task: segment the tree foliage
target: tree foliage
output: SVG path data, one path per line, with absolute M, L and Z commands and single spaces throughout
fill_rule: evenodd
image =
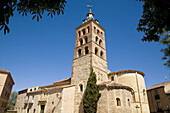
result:
M 151 41 L 160 42 L 167 46 L 166 47 L 166 48 L 161 50 L 163 53 L 164 51 L 164 57 L 162 58 L 168 61 L 164 64 L 167 65 L 169 68 L 170 66 L 170 38 L 166 35 L 169 33 L 170 29 L 170 1 L 168 0 L 138 0 L 140 1 L 144 1 L 143 9 L 143 13 L 142 17 L 139 21 L 138 27 L 137 30 L 145 33 L 145 36 L 143 36 L 142 41 L 146 41 L 151 42 Z M 162 37 L 162 34 L 166 34 L 164 35 Z
M 17 12 L 23 16 L 27 16 L 27 14 L 31 14 L 32 15 L 32 19 L 36 19 L 38 22 L 41 18 L 42 20 L 42 16 L 45 11 L 48 12 L 47 16 L 51 16 L 51 19 L 57 12 L 57 15 L 62 14 L 60 13 L 64 14 L 64 9 L 66 2 L 66 0 L 0 0 L 0 30 L 4 30 L 4 34 L 11 32 L 8 26 L 10 17 L 11 17 L 15 14 L 13 13 L 17 8 Z
M 88 79 L 87 85 L 83 99 L 84 113 L 96 113 L 97 111 L 97 103 L 100 97 L 99 89 L 97 85 L 96 86 L 97 79 L 96 81 L 96 76 L 95 71 L 94 73 L 92 68 L 90 75 Z
M 14 91 L 14 92 L 11 93 L 7 106 L 7 108 L 5 109 L 10 110 L 14 110 L 15 104 L 17 99 L 18 93 Z

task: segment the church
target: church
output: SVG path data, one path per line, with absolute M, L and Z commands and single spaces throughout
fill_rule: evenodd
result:
M 149 108 L 144 77 L 145 75 L 143 72 L 135 70 L 123 70 L 114 72 L 110 72 L 108 69 L 106 53 L 105 36 L 105 29 L 99 25 L 99 21 L 94 19 L 94 15 L 91 9 L 91 4 L 88 15 L 87 13 L 87 19 L 83 20 L 83 24 L 77 27 L 76 30 L 75 44 L 74 53 L 74 57 L 72 65 L 72 73 L 71 78 L 67 78 L 53 83 L 53 84 L 46 86 L 39 86 L 22 90 L 18 92 L 17 103 L 16 101 L 15 110 L 19 113 L 84 113 L 83 106 L 83 96 L 92 67 L 96 74 L 97 84 L 99 88 L 101 95 L 99 99 L 98 104 L 97 113 L 150 113 Z

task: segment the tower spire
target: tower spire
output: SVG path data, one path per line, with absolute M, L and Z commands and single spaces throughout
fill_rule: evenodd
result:
M 89 20 L 94 19 L 94 14 L 92 12 L 91 7 L 92 9 L 91 1 L 91 0 L 89 1 L 89 5 L 86 6 L 89 7 L 89 13 L 87 13 L 87 17 L 84 21 L 83 19 L 83 23 L 89 21 Z

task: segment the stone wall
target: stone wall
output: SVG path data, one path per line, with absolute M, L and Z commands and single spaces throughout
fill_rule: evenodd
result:
M 149 110 L 148 100 L 146 92 L 146 88 L 144 78 L 141 74 L 135 73 L 127 73 L 123 74 L 113 75 L 115 76 L 114 78 L 116 83 L 119 83 L 124 85 L 127 86 L 132 87 L 135 92 L 135 102 L 133 102 L 141 108 L 137 109 L 140 111 L 138 112 L 147 113 L 151 112 Z M 136 109 L 135 107 L 133 111 L 137 110 Z
M 97 113 L 132 113 L 132 109 L 133 105 L 132 96 L 131 92 L 125 89 L 119 89 L 115 88 L 117 89 L 110 87 L 100 87 L 100 90 L 101 96 L 98 102 L 98 106 Z M 115 99 L 119 98 L 120 100 L 120 106 L 117 106 L 117 100 Z

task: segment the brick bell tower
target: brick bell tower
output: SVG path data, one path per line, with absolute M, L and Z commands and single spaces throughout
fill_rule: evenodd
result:
M 89 6 L 90 7 L 89 12 L 87 15 L 87 17 L 84 21 L 83 19 L 83 24 L 76 28 L 76 36 L 74 53 L 74 57 L 72 67 L 72 73 L 71 84 L 75 85 L 76 89 L 75 90 L 74 113 L 83 113 L 82 97 L 83 97 L 84 90 L 86 89 L 87 81 L 88 80 L 92 67 L 96 75 L 97 83 L 100 83 L 108 80 L 107 74 L 108 72 L 106 56 L 105 36 L 104 33 L 105 33 L 105 29 L 100 26 L 98 20 L 94 20 L 94 15 L 91 10 L 91 2 Z

